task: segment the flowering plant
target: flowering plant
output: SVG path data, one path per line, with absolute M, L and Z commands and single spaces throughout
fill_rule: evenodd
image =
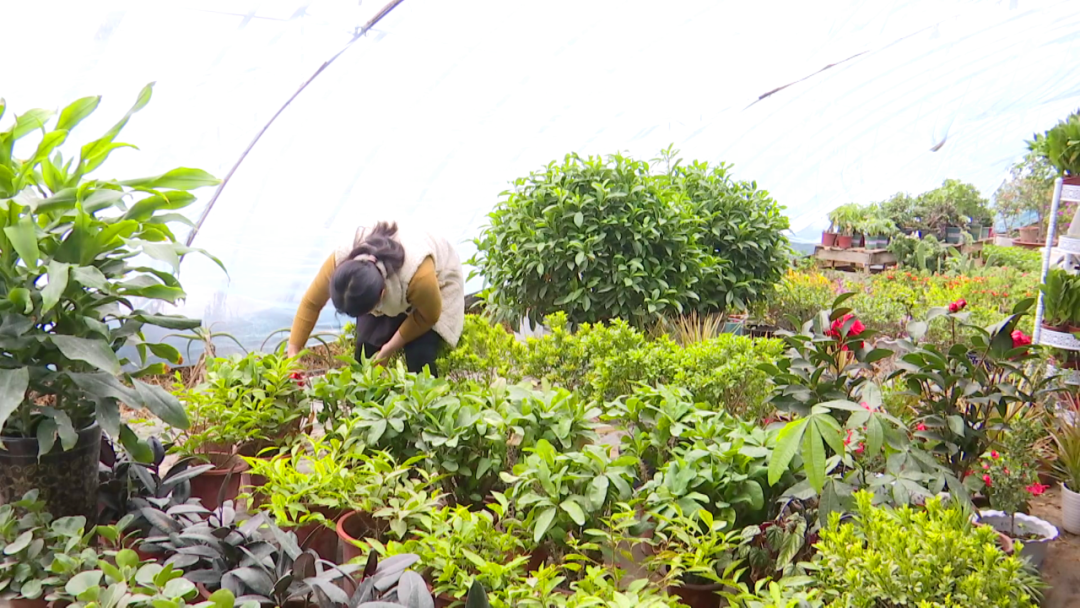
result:
M 1004 456 L 994 449 L 982 456 L 980 479 L 983 485 L 983 491 L 989 500 L 992 508 L 1002 511 L 1010 515 L 1010 535 L 1015 535 L 1015 513 L 1027 511 L 1029 502 L 1032 497 L 1040 495 L 1049 487 L 1040 483 L 1033 463 L 1029 456 L 1013 455 Z
M 1012 314 L 999 324 L 985 329 L 965 324 L 967 337 L 945 348 L 918 342 L 925 335 L 928 321 L 909 323 L 910 340 L 897 340 L 897 347 L 904 352 L 890 378 L 908 387 L 909 394 L 919 399 L 922 417 L 915 421 L 918 426 L 914 436 L 943 459 L 956 477 L 968 472 L 979 458 L 993 446 L 992 429 L 1000 425 L 1007 425 L 1016 414 L 1036 405 L 1044 395 L 1052 391 L 1049 378 L 1036 377 L 1033 364 L 1039 351 L 1016 326 L 1035 301 L 1026 299 L 1015 307 Z
M 874 363 L 892 355 L 892 351 L 875 347 L 869 341 L 876 333 L 867 328 L 844 303 L 855 294 L 846 292 L 834 300 L 831 308 L 820 312 L 803 325 L 801 333 L 783 336 L 790 350 L 774 364 L 766 364 L 759 367 L 771 376 L 776 388 L 769 400 L 779 410 L 807 416 L 815 404 L 839 400 L 859 402 L 859 389 L 867 380 Z

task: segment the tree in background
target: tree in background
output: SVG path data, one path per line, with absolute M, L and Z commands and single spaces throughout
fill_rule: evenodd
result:
M 1007 228 L 1011 230 L 1037 222 L 1045 232 L 1048 228 L 1048 223 L 1052 201 L 1054 182 L 1057 172 L 1052 164 L 1043 156 L 1035 152 L 1030 152 L 1011 169 L 1009 178 L 999 187 L 994 197 L 994 208 L 1004 221 Z M 1066 230 L 1076 208 L 1075 203 L 1063 203 L 1059 210 L 1057 229 L 1058 235 Z

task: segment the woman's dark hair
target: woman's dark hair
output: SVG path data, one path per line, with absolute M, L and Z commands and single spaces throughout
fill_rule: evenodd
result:
M 381 264 L 387 276 L 395 275 L 402 267 L 405 257 L 404 247 L 393 238 L 398 232 L 397 223 L 378 222 L 365 236 L 349 255 L 347 260 L 338 265 L 332 276 L 330 284 L 330 295 L 336 310 L 351 317 L 359 317 L 370 312 L 378 305 L 385 285 L 385 278 L 377 265 Z M 354 259 L 365 254 L 373 257 L 375 261 Z

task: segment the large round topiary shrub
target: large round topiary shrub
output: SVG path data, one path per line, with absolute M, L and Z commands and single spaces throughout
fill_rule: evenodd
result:
M 476 241 L 477 255 L 470 261 L 491 285 L 486 297 L 490 308 L 505 318 L 539 319 L 561 310 L 572 324 L 621 318 L 640 328 L 664 315 L 739 309 L 762 296 L 780 277 L 787 263 L 787 241 L 781 232 L 789 226 L 775 201 L 753 183 L 731 180 L 724 165 L 713 167 L 701 162 L 684 167 L 672 161 L 661 175 L 652 173 L 648 164 L 616 154 L 603 158 L 569 154 L 561 164 L 552 162 L 543 170 L 518 179 L 489 217 L 490 224 Z

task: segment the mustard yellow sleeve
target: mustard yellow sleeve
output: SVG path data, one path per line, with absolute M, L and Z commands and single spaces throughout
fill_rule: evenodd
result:
M 329 299 L 329 287 L 331 278 L 336 267 L 335 255 L 331 255 L 322 266 L 315 278 L 302 298 L 293 322 L 289 339 L 290 345 L 298 349 L 303 349 L 307 342 L 322 310 Z
M 419 267 L 410 282 L 406 292 L 406 300 L 410 304 L 412 311 L 400 327 L 398 331 L 404 341 L 408 343 L 422 335 L 432 328 L 441 316 L 442 300 L 433 259 L 429 256 Z

